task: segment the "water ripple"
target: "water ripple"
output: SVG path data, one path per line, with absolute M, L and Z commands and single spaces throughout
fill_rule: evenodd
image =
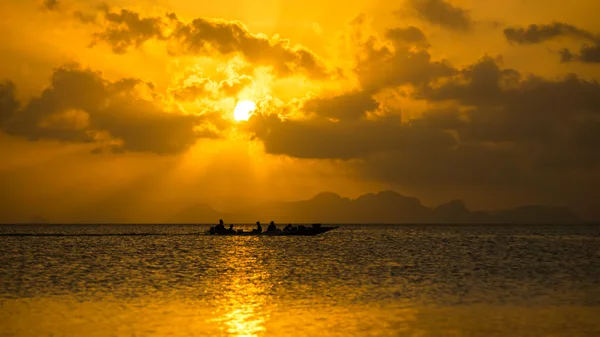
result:
M 279 335 L 365 336 L 454 334 L 515 335 L 527 332 L 537 335 L 549 332 L 572 335 L 593 335 L 600 332 L 600 326 L 594 318 L 600 304 L 600 226 L 346 226 L 316 237 L 212 237 L 195 235 L 204 231 L 204 226 L 115 226 L 0 226 L 0 239 L 0 324 L 9 335 L 105 335 L 108 330 L 117 335 L 159 335 L 170 334 L 248 336 Z

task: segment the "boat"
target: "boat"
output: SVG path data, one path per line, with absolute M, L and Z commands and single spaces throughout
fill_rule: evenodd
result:
M 279 229 L 268 231 L 258 232 L 254 231 L 250 231 L 246 232 L 242 230 L 238 230 L 234 232 L 214 233 L 210 231 L 206 231 L 206 235 L 217 236 L 313 236 L 333 230 L 340 226 L 322 227 L 321 224 L 312 224 L 312 226 L 308 227 L 300 225 L 289 230 L 283 230 Z

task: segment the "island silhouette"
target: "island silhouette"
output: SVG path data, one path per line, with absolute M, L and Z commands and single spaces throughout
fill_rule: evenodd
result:
M 582 222 L 582 219 L 567 207 L 562 207 L 535 205 L 527 205 L 514 208 L 492 211 L 470 211 L 462 200 L 454 200 L 436 207 L 426 207 L 418 198 L 406 196 L 391 190 L 381 192 L 364 194 L 355 199 L 346 198 L 332 192 L 323 192 L 308 200 L 285 202 L 269 202 L 235 212 L 219 212 L 208 205 L 200 203 L 186 207 L 169 219 L 172 223 L 212 223 L 219 219 L 225 219 L 229 223 L 251 223 L 254 219 L 273 220 L 278 223 L 347 223 L 359 224 L 366 223 L 398 224 L 403 223 L 476 223 L 485 224 L 489 223 L 524 224 L 566 224 Z

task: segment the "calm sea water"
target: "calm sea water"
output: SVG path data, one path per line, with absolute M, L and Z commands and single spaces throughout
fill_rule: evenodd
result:
M 0 233 L 60 233 L 74 236 L 0 236 L 0 336 L 371 336 L 600 336 L 600 226 L 344 226 L 316 237 L 215 237 L 187 235 L 202 232 L 207 226 L 151 225 L 53 226 L 0 226 Z M 83 236 L 79 234 L 118 234 L 122 233 L 165 234 L 153 236 Z

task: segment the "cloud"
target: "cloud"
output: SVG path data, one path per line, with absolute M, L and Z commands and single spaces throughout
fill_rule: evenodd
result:
M 502 144 L 510 144 L 518 150 L 531 152 L 530 161 L 543 161 L 548 157 L 559 157 L 571 167 L 588 167 L 592 160 L 594 165 L 600 164 L 600 158 L 592 147 L 593 134 L 600 131 L 600 84 L 596 81 L 588 81 L 572 75 L 556 80 L 550 80 L 535 76 L 523 76 L 514 69 L 501 69 L 496 60 L 486 57 L 475 64 L 467 68 L 452 81 L 423 93 L 422 98 L 431 101 L 456 101 L 463 109 L 463 114 L 456 112 L 453 116 L 454 129 L 464 142 L 487 142 Z
M 578 28 L 570 24 L 558 22 L 554 22 L 550 24 L 530 24 L 527 28 L 517 27 L 509 27 L 504 29 L 504 35 L 509 42 L 519 44 L 536 44 L 560 37 L 572 37 L 585 39 L 594 41 L 597 37 L 593 34 L 584 30 Z
M 57 10 L 59 6 L 59 1 L 57 0 L 43 0 L 42 3 L 42 7 L 43 5 L 44 9 L 51 11 Z
M 162 40 L 167 41 L 169 55 L 217 55 L 232 56 L 236 54 L 242 55 L 245 60 L 255 65 L 272 67 L 275 73 L 281 76 L 291 76 L 302 73 L 312 78 L 323 79 L 331 75 L 323 61 L 316 54 L 304 47 L 291 45 L 290 41 L 276 36 L 270 38 L 263 34 L 253 34 L 249 32 L 245 25 L 238 21 L 231 21 L 219 19 L 197 18 L 189 22 L 181 21 L 173 12 L 163 16 L 143 17 L 137 12 L 127 9 L 114 12 L 107 6 L 101 6 L 104 19 L 101 23 L 102 30 L 94 34 L 94 45 L 102 42 L 108 44 L 115 53 L 121 54 L 138 47 L 151 40 Z M 90 16 L 76 11 L 75 16 L 84 23 L 97 22 Z
M 103 41 L 110 45 L 114 53 L 121 54 L 127 52 L 130 47 L 139 47 L 145 42 L 151 39 L 156 39 L 161 40 L 166 38 L 163 35 L 163 28 L 164 24 L 162 19 L 157 17 L 141 18 L 139 13 L 125 9 L 121 9 L 119 13 L 111 12 L 107 5 L 101 8 L 104 12 L 105 26 L 102 32 L 94 34 L 95 44 L 99 41 Z M 89 22 L 89 17 L 79 14 L 78 18 L 85 23 Z
M 304 109 L 308 112 L 313 112 L 322 117 L 343 120 L 356 120 L 364 117 L 367 111 L 371 111 L 376 109 L 379 107 L 379 103 L 373 99 L 369 93 L 359 91 L 357 92 L 352 92 L 332 97 L 322 98 L 315 98 L 307 101 L 304 105 Z
M 561 58 L 561 62 L 565 63 L 578 61 L 578 62 L 594 64 L 596 63 L 600 63 L 600 42 L 599 44 L 593 45 L 584 44 L 580 49 L 579 53 L 574 53 L 570 50 L 566 48 L 561 49 L 560 54 Z
M 18 102 L 13 82 L 0 83 L 1 132 L 17 137 L 3 137 L 42 150 L 46 143 L 34 145 L 15 138 L 35 140 L 49 139 L 73 143 L 86 143 L 97 152 L 148 152 L 164 154 L 185 153 L 200 137 L 219 137 L 221 131 L 233 137 L 223 147 L 242 147 L 241 137 L 253 138 L 270 154 L 292 157 L 271 159 L 289 162 L 305 171 L 304 164 L 336 165 L 336 170 L 352 172 L 361 184 L 367 181 L 405 186 L 452 187 L 447 190 L 498 188 L 511 186 L 520 191 L 551 189 L 566 194 L 598 185 L 600 114 L 600 90 L 597 81 L 589 80 L 593 73 L 555 77 L 540 77 L 503 66 L 500 58 L 484 57 L 470 65 L 460 64 L 474 53 L 452 46 L 444 50 L 432 46 L 440 34 L 429 35 L 424 28 L 432 24 L 459 32 L 473 31 L 474 23 L 469 12 L 450 1 L 408 0 L 408 9 L 422 20 L 387 28 L 379 36 L 365 26 L 366 16 L 355 17 L 346 36 L 348 54 L 334 56 L 344 68 L 345 81 L 336 80 L 331 69 L 319 56 L 276 35 L 268 36 L 254 32 L 238 21 L 200 17 L 189 20 L 175 15 L 145 11 L 143 3 L 134 9 L 103 6 L 99 10 L 86 12 L 86 5 L 60 6 L 60 12 L 87 24 L 84 28 L 92 33 L 96 48 L 79 54 L 75 45 L 64 50 L 69 55 L 79 55 L 86 64 L 104 65 L 109 73 L 124 73 L 133 65 L 138 73 L 151 68 L 157 88 L 138 78 L 116 80 L 82 67 L 61 66 L 53 74 L 49 85 L 31 99 Z M 554 23 L 506 28 L 501 36 L 515 46 L 557 42 L 563 62 L 599 62 L 598 35 L 581 28 L 578 23 Z M 17 97 L 30 95 L 29 91 L 40 86 L 36 69 L 25 65 L 36 63 L 27 59 L 22 67 L 6 68 L 22 92 Z M 235 124 L 221 116 L 223 108 L 230 114 L 237 97 L 254 100 L 259 107 L 249 121 Z M 64 36 L 82 27 L 59 19 L 56 12 L 48 17 L 59 24 L 51 37 Z M 189 67 L 191 62 L 207 71 L 197 71 L 173 82 L 169 77 Z M 106 60 L 92 54 L 113 53 L 144 53 Z M 496 41 L 486 39 L 481 49 L 497 50 Z M 230 74 L 222 70 L 227 62 L 240 66 Z M 563 68 L 547 68 L 548 76 L 556 76 Z M 28 54 L 15 42 L 16 57 Z M 320 37 L 323 43 L 332 43 L 331 33 Z M 39 36 L 37 42 L 50 43 L 50 35 Z M 270 75 L 311 77 L 307 79 L 279 78 Z M 167 74 L 155 67 L 167 61 Z M 36 57 L 64 57 L 36 53 Z M 130 64 L 145 59 L 151 64 Z M 530 64 L 526 56 L 517 64 Z M 20 74 L 32 75 L 28 78 L 14 78 Z M 467 39 L 481 40 L 477 33 Z M 160 47 L 165 55 L 154 55 Z M 81 31 L 72 36 L 78 42 Z M 480 191 L 472 195 L 486 197 Z
M 426 37 L 422 30 L 414 26 L 410 26 L 405 28 L 396 28 L 388 29 L 385 33 L 385 37 L 393 41 L 400 42 L 404 42 L 417 44 L 423 47 L 428 47 L 429 45 Z
M 585 63 L 600 63 L 600 36 L 591 32 L 582 29 L 570 24 L 558 22 L 554 22 L 550 24 L 530 24 L 527 28 L 517 27 L 509 27 L 504 30 L 504 34 L 508 42 L 522 45 L 543 43 L 552 40 L 560 38 L 567 38 L 585 41 L 580 49 L 579 54 L 574 54 L 568 48 L 563 48 L 560 52 L 562 62 L 568 62 L 577 61 Z
M 534 76 L 523 77 L 518 71 L 511 69 L 501 69 L 496 60 L 485 56 L 477 63 L 465 69 L 454 79 L 436 88 L 429 88 L 420 93 L 422 99 L 430 101 L 454 101 L 467 108 L 469 123 L 461 123 L 462 126 L 471 125 L 460 133 L 463 137 L 493 141 L 518 141 L 533 140 L 545 143 L 555 141 L 564 136 L 565 128 L 571 127 L 589 118 L 593 119 L 600 114 L 600 84 L 595 81 L 587 81 L 572 75 L 554 81 Z
M 334 122 L 324 119 L 298 120 L 282 120 L 276 115 L 256 115 L 250 118 L 248 127 L 255 137 L 263 142 L 267 152 L 272 154 L 283 155 L 300 158 L 337 159 L 345 160 L 367 158 L 377 153 L 393 151 L 401 151 L 414 147 L 424 150 L 447 148 L 454 146 L 456 142 L 451 135 L 439 130 L 432 130 L 401 124 L 398 117 L 391 117 L 378 120 L 358 120 Z
M 97 18 L 94 14 L 84 13 L 81 11 L 77 11 L 73 12 L 73 17 L 79 21 L 85 24 L 95 23 Z
M 0 84 L 0 130 L 3 130 L 7 127 L 9 119 L 10 121 L 19 107 L 19 103 L 15 97 L 15 86 L 13 82 L 6 81 L 6 82 Z
M 197 72 L 193 72 L 178 81 L 174 87 L 169 90 L 169 91 L 177 101 L 196 101 L 202 99 L 208 99 L 217 100 L 224 97 L 235 97 L 244 89 L 252 86 L 254 82 L 251 76 L 241 74 L 237 74 L 233 72 L 226 73 L 227 78 L 220 80 L 213 80 L 202 74 L 202 70 Z
M 215 52 L 225 55 L 239 53 L 248 61 L 254 64 L 272 66 L 277 74 L 284 76 L 290 76 L 297 72 L 302 72 L 312 77 L 323 78 L 328 74 L 321 60 L 308 49 L 301 47 L 292 47 L 289 41 L 278 37 L 270 38 L 261 34 L 256 35 L 249 32 L 243 24 L 237 21 L 198 18 L 188 23 L 179 22 L 170 37 L 173 44 L 172 49 L 175 53 L 194 54 L 209 54 Z
M 217 90 L 221 93 L 229 97 L 238 95 L 237 94 L 245 88 L 251 86 L 254 82 L 251 76 L 245 75 L 239 75 L 223 80 L 218 83 Z
M 430 108 L 419 117 L 401 123 L 399 116 L 389 115 L 373 119 L 361 118 L 372 105 L 366 104 L 368 96 L 364 93 L 352 92 L 332 98 L 313 99 L 313 102 L 326 102 L 324 109 L 311 118 L 297 120 L 281 118 L 274 114 L 253 116 L 248 123 L 248 131 L 263 142 L 268 153 L 299 158 L 332 158 L 345 160 L 363 173 L 360 177 L 406 185 L 435 186 L 474 186 L 482 188 L 493 186 L 520 186 L 525 189 L 533 189 L 556 185 L 562 179 L 580 170 L 596 170 L 600 165 L 600 155 L 597 151 L 600 131 L 600 84 L 594 81 L 587 81 L 573 75 L 557 80 L 550 80 L 534 76 L 525 76 L 513 69 L 504 69 L 498 64 L 501 60 L 485 57 L 442 82 L 419 88 L 412 98 L 427 101 Z M 334 111 L 337 116 L 353 116 L 337 121 L 327 120 Z M 365 98 L 361 103 L 343 104 L 359 97 Z M 305 103 L 303 110 L 318 111 Z M 446 107 L 436 109 L 437 105 Z
M 375 91 L 389 87 L 396 87 L 407 84 L 411 84 L 415 86 L 422 85 L 441 77 L 451 76 L 455 71 L 448 61 L 444 60 L 438 61 L 434 61 L 427 50 L 412 51 L 407 48 L 399 48 L 393 51 L 385 47 L 379 49 L 368 47 L 371 48 L 368 57 L 359 61 L 355 70 L 363 87 Z
M 502 69 L 497 65 L 497 60 L 486 56 L 474 64 L 464 68 L 448 81 L 442 85 L 435 88 L 427 87 L 421 94 L 425 95 L 418 98 L 430 100 L 459 100 L 462 104 L 471 105 L 480 105 L 485 106 L 498 104 L 504 93 L 503 89 L 509 87 L 518 85 L 521 75 L 517 71 L 510 69 Z
M 390 29 L 386 31 L 384 40 L 380 40 L 374 35 L 365 34 L 366 29 L 366 17 L 358 16 L 350 25 L 352 41 L 358 48 L 354 70 L 363 89 L 368 92 L 375 93 L 385 88 L 396 87 L 408 84 L 416 86 L 423 85 L 436 79 L 453 75 L 457 70 L 446 60 L 434 61 L 428 50 L 429 46 L 423 33 L 417 27 L 411 27 Z
M 197 100 L 201 98 L 208 97 L 214 95 L 214 82 L 207 78 L 200 78 L 191 83 L 184 83 L 177 87 L 170 90 L 170 92 L 176 100 L 181 101 L 193 101 Z
M 442 0 L 408 0 L 407 3 L 408 7 L 414 11 L 417 17 L 423 20 L 452 30 L 461 31 L 468 31 L 473 27 L 473 22 L 469 13 L 469 12 L 459 7 L 455 6 L 448 1 Z
M 590 45 L 584 45 L 580 50 L 580 54 L 578 58 L 581 62 L 588 63 L 600 63 L 600 44 L 598 41 L 596 45 L 588 46 Z
M 522 182 L 519 159 L 519 153 L 502 147 L 483 144 L 462 144 L 445 128 L 426 119 L 419 120 L 409 123 L 402 123 L 398 117 L 388 117 L 377 120 L 365 120 L 345 122 L 332 122 L 324 120 L 281 120 L 275 115 L 268 116 L 253 116 L 249 122 L 255 136 L 263 142 L 267 153 L 302 158 L 347 160 L 350 165 L 355 165 L 362 178 L 374 179 L 391 183 L 424 185 L 449 184 L 487 185 Z
M 198 129 L 215 119 L 217 123 L 219 118 L 216 114 L 196 115 L 184 114 L 177 110 L 169 112 L 153 90 L 153 86 L 138 79 L 128 78 L 113 82 L 104 79 L 100 73 L 74 65 L 57 68 L 52 75 L 50 86 L 44 90 L 40 96 L 32 98 L 21 110 L 15 111 L 15 102 L 11 100 L 12 86 L 2 87 L 2 115 L 12 115 L 4 125 L 4 131 L 10 135 L 26 137 L 31 140 L 51 139 L 69 142 L 97 143 L 118 152 L 126 151 L 149 152 L 160 154 L 171 154 L 182 153 L 191 147 L 199 137 L 218 138 L 217 132 Z

